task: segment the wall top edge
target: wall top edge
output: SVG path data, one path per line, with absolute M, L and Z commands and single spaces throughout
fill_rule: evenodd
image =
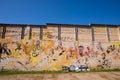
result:
M 14 26 L 12 27 L 17 26 L 22 26 L 20 27 L 24 26 L 23 27 L 29 26 L 34 27 L 45 27 L 47 25 L 41 25 L 29 24 L 12 24 L 0 23 L 0 26 Z
M 65 24 L 51 23 L 46 23 L 46 25 L 32 24 L 12 24 L 0 23 L 0 26 L 14 26 L 12 27 L 16 26 L 20 26 L 27 27 L 25 26 L 38 27 L 45 27 L 50 25 L 57 26 L 72 26 L 81 27 L 85 27 L 98 26 L 96 27 L 102 26 L 106 26 L 110 27 L 108 26 L 113 27 L 120 27 L 120 25 L 106 24 L 91 24 L 87 25 L 73 24 Z

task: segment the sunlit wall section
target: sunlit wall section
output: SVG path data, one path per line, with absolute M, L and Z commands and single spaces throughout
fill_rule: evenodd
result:
M 48 32 L 47 27 L 44 27 L 43 30 L 43 35 L 42 40 L 44 40 L 48 39 L 46 33 Z
M 93 30 L 94 32 L 94 38 L 95 42 L 107 42 L 108 41 L 107 34 L 107 30 L 105 26 L 97 26 L 92 28 L 95 30 Z
M 55 41 L 58 40 L 58 25 L 47 25 L 47 32 L 45 34 L 47 35 L 47 39 L 48 38 Z
M 89 42 L 90 41 L 91 43 L 92 39 L 91 28 L 89 27 L 78 27 L 78 41 Z
M 32 34 L 31 37 L 33 39 L 39 39 L 40 37 L 40 27 L 32 27 L 31 30 L 32 28 L 31 33 Z
M 119 31 L 118 27 L 109 27 L 109 31 L 110 41 L 119 41 Z
M 119 42 L 120 40 L 120 26 L 118 26 L 118 30 Z
M 10 27 L 12 26 L 7 26 L 6 28 L 5 39 L 8 39 L 10 41 L 16 42 L 14 41 L 20 41 L 21 39 L 21 37 L 22 27 L 18 26 L 12 27 L 14 26 Z
M 27 26 L 27 25 L 22 28 L 23 39 L 25 40 L 29 40 L 30 38 L 29 39 L 30 34 L 29 36 L 30 32 L 30 26 Z
M 2 40 L 3 45 L 5 43 L 6 43 L 8 48 L 12 49 L 10 50 L 15 50 L 17 47 L 17 43 L 20 43 L 21 40 L 22 28 L 21 26 L 16 26 L 10 25 L 12 26 L 6 26 L 5 34 L 5 38 L 3 39 Z
M 75 35 L 75 27 L 73 26 L 60 26 L 61 28 L 61 40 L 64 46 L 69 47 L 75 46 L 74 45 L 75 40 L 76 42 Z
M 64 41 L 75 41 L 75 27 L 69 26 L 62 26 L 61 29 L 61 40 Z

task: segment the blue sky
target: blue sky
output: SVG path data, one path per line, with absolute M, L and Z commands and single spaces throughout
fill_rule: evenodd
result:
M 38 24 L 55 23 L 72 24 L 88 24 L 92 23 L 105 24 L 120 24 L 120 0 L 0 0 L 0 23 L 6 23 L 23 24 Z

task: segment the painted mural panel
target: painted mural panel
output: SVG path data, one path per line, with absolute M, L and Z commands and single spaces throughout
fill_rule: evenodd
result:
M 8 48 L 9 48 L 8 52 L 7 50 L 6 53 L 6 54 L 2 56 L 6 56 L 10 53 L 10 48 L 11 50 L 16 48 L 17 46 L 17 44 L 16 43 L 21 41 L 21 34 L 22 28 L 20 27 L 16 27 L 18 26 L 14 27 L 8 26 L 6 28 L 5 38 L 0 40 L 1 45 L 5 47 L 5 49 Z M 5 51 L 6 50 L 4 50 L 4 51 Z
M 20 41 L 21 40 L 21 36 L 22 28 L 20 27 L 6 27 L 6 30 L 5 39 L 8 39 L 12 41 Z
M 62 67 L 65 66 L 69 66 L 73 65 L 76 67 L 78 67 L 82 65 L 88 66 L 90 69 L 93 68 L 101 68 L 105 69 L 118 68 L 120 67 L 120 42 L 108 43 L 104 43 L 96 42 L 94 46 L 90 43 L 92 42 L 79 41 L 69 40 L 69 39 L 61 41 L 57 41 L 54 39 L 50 39 L 52 38 L 47 36 L 49 35 L 48 33 L 46 34 L 45 32 L 49 32 L 50 29 L 51 31 L 54 29 L 44 28 L 44 34 L 43 35 L 44 39 L 40 40 L 36 39 L 36 38 L 28 40 L 25 38 L 21 40 L 18 42 L 13 43 L 8 41 L 3 43 L 2 41 L 2 45 L 0 43 L 0 48 L 2 47 L 2 52 L 0 52 L 0 70 L 15 70 L 30 71 L 34 70 L 38 71 L 43 70 L 62 70 Z M 63 33 L 61 33 L 62 36 L 66 35 L 66 37 L 69 36 L 75 39 L 75 29 L 68 26 L 69 27 L 61 28 L 61 29 Z M 30 32 L 29 31 L 29 28 L 24 28 L 27 29 L 28 29 L 28 32 L 27 31 L 27 30 L 25 31 L 25 35 Z M 9 44 L 14 44 L 17 46 L 12 46 Z M 12 30 L 14 30 L 13 27 Z M 5 39 L 2 40 L 5 41 Z M 100 35 L 101 37 L 101 34 Z
M 36 27 L 38 28 L 32 28 L 32 37 L 31 35 L 32 39 L 39 39 L 40 37 L 40 27 Z
M 58 40 L 58 27 L 56 26 L 49 26 L 48 24 L 47 28 L 43 28 L 43 40 Z
M 109 27 L 109 29 L 110 41 L 119 41 L 119 38 L 118 33 L 119 33 L 118 30 L 120 30 L 116 27 Z
M 51 34 L 51 38 L 54 40 L 58 40 L 58 27 L 56 26 L 49 26 L 48 24 L 47 28 Z M 50 37 L 50 36 L 49 35 L 49 37 Z
M 75 27 L 62 26 L 61 27 L 61 40 L 64 41 L 75 41 Z
M 75 27 L 69 26 L 71 27 L 65 26 L 61 26 L 61 41 L 63 46 L 69 49 L 75 47 Z
M 108 40 L 107 38 L 107 34 L 106 30 L 107 32 L 106 27 L 93 27 L 94 29 L 94 35 L 95 41 L 100 42 L 106 42 Z
M 92 28 L 83 27 L 79 27 L 78 30 L 78 40 L 81 41 L 91 41 L 92 40 L 91 29 Z
M 24 40 L 29 40 L 30 27 L 31 26 L 25 26 L 23 27 L 24 33 Z

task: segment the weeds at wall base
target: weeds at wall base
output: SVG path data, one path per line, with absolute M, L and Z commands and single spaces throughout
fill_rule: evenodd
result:
M 0 75 L 9 75 L 22 74 L 54 74 L 67 73 L 83 73 L 96 72 L 120 72 L 120 68 L 117 68 L 113 69 L 90 69 L 90 71 L 83 71 L 75 72 L 77 71 L 72 72 L 68 72 L 58 71 L 50 71 L 46 70 L 40 71 L 12 71 L 8 70 L 0 71 Z

